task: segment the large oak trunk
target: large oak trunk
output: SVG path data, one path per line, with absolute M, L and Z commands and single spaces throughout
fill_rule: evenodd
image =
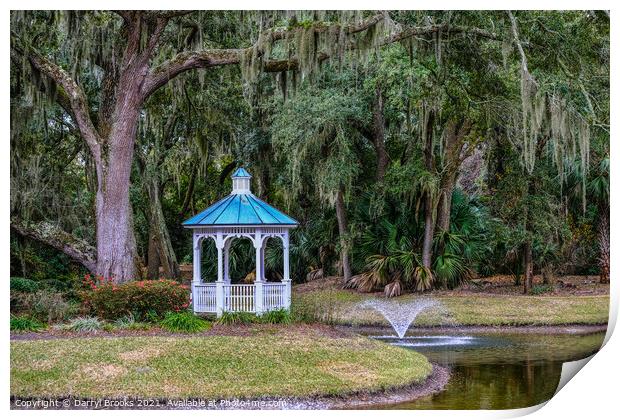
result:
M 117 283 L 122 283 L 142 277 L 140 268 L 141 264 L 137 251 L 133 226 L 133 215 L 129 196 L 130 178 L 133 159 L 135 138 L 141 101 L 139 88 L 136 84 L 136 75 L 129 71 L 121 77 L 115 109 L 111 119 L 110 129 L 106 144 L 107 151 L 98 162 L 97 168 L 99 180 L 96 204 L 97 216 L 97 274 L 107 278 L 111 278 Z
M 137 252 L 133 228 L 132 210 L 129 200 L 129 174 L 124 174 L 121 170 L 117 172 L 111 171 L 105 186 L 105 191 L 98 194 L 97 205 L 97 260 L 96 273 L 107 279 L 111 278 L 117 283 L 121 283 L 141 277 L 139 268 L 140 262 Z M 128 165 L 132 164 L 130 155 Z

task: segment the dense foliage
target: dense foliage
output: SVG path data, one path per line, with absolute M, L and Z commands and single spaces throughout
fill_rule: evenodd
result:
M 157 22 L 167 22 L 149 61 L 154 69 L 168 64 L 176 52 L 202 51 L 221 65 L 209 65 L 205 58 L 168 79 L 141 102 L 128 165 L 128 234 L 121 239 L 133 250 L 119 266 L 142 278 L 180 278 L 183 265 L 192 262 L 191 238 L 180 222 L 231 191 L 229 175 L 240 164 L 253 174 L 253 192 L 301 221 L 291 238 L 291 274 L 295 282 L 335 274 L 344 275 L 347 286 L 367 291 L 383 289 L 388 296 L 434 288 L 451 288 L 472 277 L 503 273 L 512 274 L 530 293 L 532 275 L 540 272 L 548 283 L 558 274 L 599 274 L 602 281 L 609 281 L 609 15 L 600 11 L 506 11 L 304 12 L 255 12 L 206 11 L 175 15 L 37 11 L 12 13 L 11 98 L 11 274 L 51 284 L 65 294 L 84 273 L 102 274 L 100 257 L 121 258 L 96 238 L 103 237 L 100 172 L 90 143 L 57 81 L 26 58 L 35 53 L 53 59 L 78 81 L 103 144 L 117 144 L 107 134 L 116 122 L 109 115 L 108 75 L 114 76 L 132 21 L 145 22 L 143 39 L 153 39 Z M 144 318 L 152 308 L 159 317 L 187 306 L 187 291 L 173 282 L 140 282 L 119 286 L 107 284 L 89 292 L 88 301 L 101 318 L 112 319 L 131 314 Z M 255 264 L 250 242 L 234 241 L 231 251 L 231 276 L 241 282 Z M 267 278 L 276 279 L 282 275 L 281 245 L 272 239 L 266 249 Z M 204 243 L 202 274 L 211 281 L 215 273 L 213 243 Z M 30 282 L 11 280 L 11 287 L 32 291 Z
M 130 315 L 141 320 L 154 320 L 162 318 L 166 313 L 184 310 L 189 306 L 189 293 L 186 287 L 173 280 L 156 280 L 154 281 L 137 281 L 117 286 L 111 282 L 102 282 L 98 284 L 92 283 L 91 290 L 83 292 L 84 301 L 99 318 L 110 320 L 115 320 Z

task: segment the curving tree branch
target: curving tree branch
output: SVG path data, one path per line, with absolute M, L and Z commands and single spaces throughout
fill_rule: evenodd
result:
M 95 248 L 83 240 L 63 230 L 55 224 L 48 222 L 29 223 L 13 217 L 10 222 L 10 226 L 19 234 L 52 247 L 60 251 L 79 263 L 92 272 L 96 272 L 96 257 L 97 253 Z
M 179 53 L 173 58 L 159 65 L 151 70 L 143 86 L 143 99 L 147 98 L 158 89 L 180 74 L 191 69 L 206 68 L 240 63 L 242 55 L 254 47 L 235 49 L 213 49 L 201 51 L 187 51 Z M 502 40 L 501 36 L 480 28 L 461 26 L 453 26 L 446 23 L 415 27 L 409 27 L 392 34 L 383 40 L 379 45 L 385 45 L 416 36 L 432 35 L 438 32 L 444 32 L 454 34 L 468 34 L 493 40 Z M 263 68 L 264 72 L 279 72 L 298 69 L 299 61 L 297 57 L 281 60 L 265 60 Z M 362 32 L 377 24 L 387 17 L 385 13 L 378 13 L 358 24 L 349 25 L 344 28 L 345 33 L 352 34 Z M 284 29 L 266 30 L 261 36 L 269 38 L 271 42 L 286 39 L 295 29 Z M 326 61 L 330 55 L 325 52 L 318 52 L 318 62 Z M 330 25 L 319 25 L 314 29 L 319 32 L 328 30 Z M 355 49 L 355 45 L 351 45 L 349 49 Z

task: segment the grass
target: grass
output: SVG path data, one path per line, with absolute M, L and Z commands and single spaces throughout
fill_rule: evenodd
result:
M 272 334 L 266 333 L 255 336 L 91 338 L 20 341 L 11 341 L 11 394 L 23 397 L 73 395 L 79 394 L 84 397 L 158 397 L 249 398 L 265 396 L 306 397 L 321 395 L 340 395 L 352 392 L 381 390 L 423 381 L 431 372 L 432 367 L 425 357 L 418 353 L 357 336 L 344 338 L 326 337 L 317 332 L 281 332 Z
M 608 322 L 609 296 L 530 296 L 520 295 L 490 296 L 465 295 L 463 296 L 429 296 L 441 303 L 443 307 L 440 312 L 436 311 L 421 314 L 413 324 L 419 326 L 462 325 L 467 326 L 517 326 L 540 325 L 591 324 L 603 324 Z M 352 291 L 330 289 L 300 293 L 293 293 L 293 304 L 294 313 L 301 314 L 300 318 L 308 319 L 315 315 L 317 320 L 334 324 L 355 325 L 388 325 L 384 318 L 371 309 L 362 309 L 355 306 L 360 302 L 371 297 Z M 417 295 L 406 295 L 395 299 L 402 301 L 417 299 Z M 329 302 L 330 308 L 325 308 L 325 302 Z M 325 314 L 329 314 L 329 319 L 325 319 Z

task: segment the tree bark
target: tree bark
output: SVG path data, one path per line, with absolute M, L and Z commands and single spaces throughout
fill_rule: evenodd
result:
M 432 199 L 428 194 L 425 200 L 425 204 L 424 208 L 425 214 L 425 220 L 424 235 L 422 253 L 422 263 L 424 267 L 431 268 L 432 262 L 432 246 L 434 233 L 434 229 L 435 225 L 433 219 L 433 212 Z
M 377 161 L 376 174 L 376 181 L 381 184 L 384 179 L 386 170 L 389 163 L 389 157 L 386 150 L 385 143 L 385 129 L 384 106 L 384 100 L 381 85 L 377 84 L 375 91 L 375 98 L 373 106 L 373 142 L 376 154 Z
M 599 247 L 599 253 L 600 275 L 599 277 L 600 283 L 607 284 L 610 282 L 610 268 L 609 225 L 609 218 L 608 209 L 605 209 L 600 212 L 600 218 L 598 231 Z
M 336 213 L 338 224 L 341 248 L 341 259 L 344 281 L 347 282 L 351 279 L 351 272 L 348 253 L 348 242 L 347 238 L 348 232 L 348 225 L 344 200 L 344 188 L 341 186 L 337 193 L 336 202 Z
M 532 288 L 533 274 L 532 251 L 532 245 L 530 240 L 525 242 L 523 249 L 523 258 L 524 280 L 523 284 L 524 288 L 524 294 L 529 294 Z
M 430 270 L 432 263 L 432 248 L 435 226 L 433 214 L 434 213 L 433 198 L 429 192 L 426 192 L 424 199 L 424 209 L 425 217 L 424 234 L 422 252 L 422 262 L 423 266 Z M 434 171 L 433 140 L 434 112 L 429 109 L 426 124 L 426 130 L 423 134 L 424 136 L 424 153 L 425 167 L 430 172 Z
M 158 279 L 160 274 L 159 271 L 160 264 L 160 260 L 155 237 L 156 236 L 154 227 L 151 224 L 149 227 L 149 233 L 147 261 L 147 279 Z
M 446 136 L 444 147 L 444 166 L 442 170 L 440 181 L 439 192 L 437 222 L 437 229 L 441 231 L 448 231 L 450 226 L 450 218 L 452 194 L 454 190 L 461 165 L 466 158 L 471 155 L 474 149 L 473 145 L 466 146 L 465 141 L 471 130 L 471 122 L 467 119 L 459 121 L 451 121 L 448 123 Z
M 137 75 L 125 74 L 121 81 L 116 107 L 112 119 L 111 130 L 106 142 L 107 146 L 106 164 L 100 163 L 97 167 L 99 179 L 96 203 L 97 219 L 97 274 L 112 279 L 118 284 L 141 278 L 141 264 L 137 251 L 133 226 L 133 214 L 129 197 L 130 177 L 133 158 L 135 138 L 141 101 L 133 81 Z
M 180 270 L 165 221 L 160 198 L 159 183 L 157 177 L 151 177 L 147 185 L 149 199 L 150 229 L 157 252 L 159 262 L 162 266 L 165 278 L 177 279 L 180 275 Z M 156 276 L 159 277 L 159 263 Z

